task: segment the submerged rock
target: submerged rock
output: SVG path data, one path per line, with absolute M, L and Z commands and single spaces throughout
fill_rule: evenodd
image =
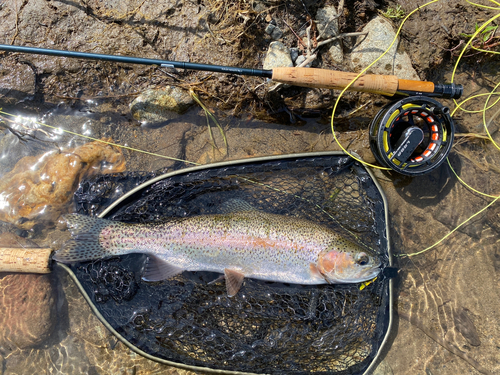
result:
M 480 346 L 481 342 L 476 328 L 471 318 L 467 309 L 463 307 L 461 307 L 452 310 L 453 314 L 454 323 L 456 328 L 469 343 L 470 345 L 475 346 Z
M 102 374 L 96 372 L 95 368 L 91 366 L 85 355 L 83 347 L 84 343 L 75 339 L 70 336 L 65 336 L 61 341 L 47 348 L 37 348 L 22 350 L 17 350 L 11 353 L 5 358 L 2 375 L 39 374 Z M 129 374 L 134 372 L 121 372 L 121 374 Z
M 50 275 L 20 274 L 10 274 L 0 273 L 0 328 L 0 347 L 9 351 L 29 348 L 43 343 L 51 334 L 55 326 L 56 310 L 56 294 Z M 8 232 L 0 234 L 0 247 L 26 247 L 33 248 L 38 246 L 31 241 Z
M 351 51 L 351 62 L 354 69 L 359 71 L 366 67 L 379 57 L 390 45 L 396 34 L 391 24 L 381 16 L 377 16 L 364 27 L 363 31 L 369 33 L 358 38 L 359 44 Z M 399 38 L 391 48 L 388 53 L 375 63 L 367 72 L 377 74 L 396 75 L 399 79 L 419 80 L 417 73 L 413 68 L 409 56 L 398 48 L 399 42 Z
M 322 36 L 321 40 L 326 40 L 334 37 L 339 34 L 338 19 L 332 19 L 337 16 L 337 12 L 335 6 L 328 6 L 318 10 L 316 16 L 316 24 L 319 32 Z M 340 64 L 343 60 L 343 52 L 341 42 L 340 40 L 335 40 L 330 43 L 328 52 L 333 62 Z
M 68 335 L 75 343 L 81 343 L 80 361 L 86 360 L 99 375 L 112 374 L 160 374 L 194 374 L 194 372 L 188 372 L 148 359 L 137 354 L 117 339 L 95 315 L 76 286 L 67 274 L 61 277 L 64 291 L 68 304 L 68 316 L 69 320 Z
M 393 370 L 385 360 L 382 360 L 378 365 L 375 370 L 374 369 L 373 375 L 393 375 Z
M 10 274 L 0 273 L 0 328 L 0 347 L 8 351 L 30 348 L 44 342 L 51 334 L 55 326 L 56 308 L 56 295 L 50 275 L 20 274 Z M 0 235 L 0 247 L 37 247 L 31 241 L 7 232 Z
M 143 125 L 153 127 L 162 125 L 166 122 L 177 118 L 184 113 L 194 104 L 194 100 L 191 96 L 188 91 L 175 86 L 171 86 L 163 89 L 153 89 L 145 91 L 134 100 L 130 105 L 130 110 L 134 118 Z
M 263 68 L 267 70 L 272 69 L 276 67 L 293 67 L 293 63 L 290 54 L 290 49 L 281 42 L 276 41 L 271 43 L 268 50 L 264 61 Z
M 22 349 L 35 346 L 45 341 L 49 336 L 54 328 L 55 314 L 55 296 L 49 275 L 23 274 L 5 274 L 0 280 L 0 325 L 2 328 L 0 331 L 0 346 L 5 348 L 14 349 Z
M 61 214 L 67 212 L 77 186 L 83 176 L 98 173 L 108 173 L 121 172 L 125 170 L 125 159 L 120 149 L 100 142 L 96 141 L 59 153 L 49 152 L 43 155 L 35 156 L 27 156 L 18 161 L 12 170 L 4 175 L 0 181 L 0 220 L 14 224 L 23 229 L 30 230 L 37 224 L 47 224 L 55 222 Z

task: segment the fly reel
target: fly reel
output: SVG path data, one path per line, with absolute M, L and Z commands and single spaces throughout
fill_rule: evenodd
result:
M 449 113 L 449 109 L 433 99 L 423 96 L 411 96 L 389 104 L 380 110 L 371 123 L 369 131 L 370 137 L 370 147 L 376 159 L 381 165 L 388 167 L 401 174 L 411 176 L 421 175 L 430 172 L 442 164 L 451 150 L 454 134 L 454 125 Z

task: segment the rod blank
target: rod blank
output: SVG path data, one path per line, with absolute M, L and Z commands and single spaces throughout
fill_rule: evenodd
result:
M 222 73 L 272 78 L 274 81 L 304 87 L 335 89 L 344 89 L 357 75 L 353 73 L 323 69 L 291 67 L 275 68 L 271 70 L 254 69 L 174 61 L 102 54 L 60 50 L 0 44 L 0 50 L 12 52 L 38 54 L 74 58 L 90 59 L 135 64 L 152 65 L 184 69 L 207 71 Z M 407 95 L 426 95 L 447 98 L 459 99 L 463 91 L 462 85 L 448 84 L 436 84 L 425 81 L 401 80 L 392 75 L 363 75 L 350 86 L 349 90 L 373 93 L 391 96 L 396 94 Z
M 271 78 L 272 74 L 272 70 L 267 70 L 253 69 L 215 65 L 164 60 L 133 57 L 82 52 L 60 50 L 32 47 L 9 45 L 0 44 L 0 50 L 23 53 L 47 55 L 62 57 L 88 59 L 124 63 L 148 65 L 154 65 L 164 67 L 184 69 L 216 72 L 241 75 L 266 77 Z

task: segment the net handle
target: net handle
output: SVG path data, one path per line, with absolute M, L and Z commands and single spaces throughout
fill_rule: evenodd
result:
M 46 274 L 51 272 L 50 266 L 51 260 L 52 249 L 48 248 L 8 248 L 0 247 L 0 272 L 32 273 Z

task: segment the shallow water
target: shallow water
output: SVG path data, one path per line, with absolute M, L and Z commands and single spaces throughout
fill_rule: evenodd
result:
M 113 142 L 133 148 L 123 150 L 127 172 L 163 170 L 188 166 L 162 157 L 163 155 L 200 163 L 265 155 L 339 149 L 332 141 L 329 125 L 319 118 L 306 118 L 300 127 L 260 122 L 250 113 L 235 118 L 221 111 L 215 111 L 224 129 L 228 142 L 227 152 L 215 126 L 213 132 L 218 150 L 211 143 L 203 111 L 197 107 L 165 126 L 153 129 L 140 127 L 130 116 L 127 107 L 137 91 L 155 82 L 155 77 L 138 76 L 139 88 L 126 83 L 135 70 L 104 65 L 110 74 L 120 70 L 121 83 L 95 82 L 75 94 L 24 99 L 16 105 L 3 107 L 3 111 L 54 125 L 55 130 L 21 119 L 5 123 L 9 128 L 0 128 L 0 178 L 4 177 L 22 157 L 33 156 L 32 165 L 40 163 L 51 155 L 83 145 L 89 141 L 78 136 L 65 134 L 62 129 L 97 138 L 110 137 Z M 428 252 L 410 258 L 397 256 L 396 265 L 401 269 L 396 280 L 395 308 L 398 312 L 391 336 L 382 357 L 394 374 L 472 374 L 500 372 L 500 204 L 496 203 Z M 67 374 L 166 373 L 183 373 L 187 372 L 153 362 L 134 353 L 107 331 L 92 312 L 75 285 L 64 272 L 57 271 L 29 285 L 46 285 L 47 294 L 39 293 L 42 298 L 32 305 L 19 304 L 15 313 L 50 322 L 44 331 L 51 333 L 35 346 L 19 337 L 42 334 L 20 328 L 4 330 L 0 352 L 2 363 L 0 374 L 57 373 Z M 411 178 L 376 171 L 377 176 L 389 200 L 393 252 L 400 255 L 418 252 L 433 244 L 492 200 L 471 192 L 459 183 L 446 164 L 427 176 Z M 500 194 L 500 151 L 482 139 L 458 138 L 449 160 L 457 173 L 472 186 L 484 193 L 495 195 Z M 32 220 L 16 219 L 0 225 L 0 234 L 10 233 L 19 236 L 9 240 L 9 246 L 37 246 L 57 248 L 68 237 L 64 227 L 53 220 L 58 214 L 49 215 L 49 201 L 35 201 Z M 339 140 L 367 159 L 371 158 L 368 142 L 367 123 L 381 105 L 369 106 L 343 122 Z M 478 81 L 465 67 L 455 80 L 465 85 L 465 96 L 492 90 L 487 80 Z M 460 132 L 481 132 L 482 114 L 458 113 L 455 121 Z M 99 159 L 90 170 L 96 173 L 112 172 L 117 164 Z M 489 126 L 495 140 L 500 141 L 500 118 L 495 118 Z M 58 213 L 72 210 L 72 201 L 60 200 Z M 483 70 L 492 72 L 489 77 L 494 79 L 498 62 L 486 63 Z M 57 80 L 74 80 L 78 68 L 73 67 L 72 74 L 58 74 Z M 447 66 L 433 75 L 449 79 L 451 69 Z M 46 301 L 54 301 L 54 311 L 39 311 Z M 488 121 L 499 107 L 498 103 L 485 114 Z M 8 203 L 0 200 L 0 211 L 9 211 Z M 12 278 L 12 285 L 25 285 Z M 4 324 L 14 318 L 6 314 Z M 482 108 L 480 100 L 471 107 Z M 39 65 L 53 64 L 39 59 Z M 452 108 L 452 101 L 443 101 Z M 180 50 L 178 58 L 187 53 Z
M 412 373 L 439 374 L 493 372 L 498 370 L 500 326 L 500 304 L 498 284 L 499 270 L 498 204 L 462 228 L 433 250 L 411 258 L 397 258 L 401 269 L 397 282 L 395 307 L 402 313 L 396 320 L 384 358 L 395 374 Z M 45 368 L 47 372 L 76 373 L 115 373 L 119 370 L 135 368 L 136 373 L 182 372 L 139 357 L 110 335 L 94 316 L 74 285 L 62 272 L 50 275 L 58 295 L 57 313 L 53 316 L 55 328 L 49 339 L 36 349 L 20 350 L 12 347 L 4 352 L 4 374 L 26 373 L 32 368 Z M 390 208 L 393 248 L 397 254 L 414 253 L 432 244 L 490 201 L 471 193 L 455 180 L 446 165 L 426 176 L 410 178 L 376 172 L 388 197 Z M 209 141 L 205 120 L 200 111 L 194 110 L 187 118 L 158 129 L 145 129 L 123 121 L 119 113 L 112 114 L 104 100 L 91 103 L 61 104 L 48 110 L 34 108 L 31 116 L 61 128 L 95 137 L 110 136 L 115 142 L 142 150 L 194 160 L 213 155 L 212 147 L 206 147 Z M 221 116 L 229 145 L 229 157 L 236 158 L 278 153 L 303 152 L 311 138 L 318 137 L 318 131 L 322 126 L 313 119 L 301 128 L 290 129 L 284 126 L 245 121 Z M 74 136 L 24 121 L 9 124 L 13 131 L 5 129 L 2 135 L 2 175 L 6 174 L 22 156 L 44 155 L 57 149 L 67 150 L 86 142 Z M 488 145 L 466 142 L 456 147 L 449 160 L 461 176 L 479 189 L 493 193 L 499 190 L 500 185 L 495 173 L 478 169 L 463 154 L 497 164 L 500 155 Z M 20 231 L 9 225 L 2 226 L 4 232 L 13 231 L 31 239 L 38 245 L 57 247 L 65 238 L 64 229 L 52 229 L 47 223 L 47 227 L 26 228 Z M 128 171 L 149 171 L 171 167 L 174 162 L 134 151 L 124 150 Z M 171 134 L 177 134 L 180 139 L 173 142 Z M 106 163 L 101 167 L 101 172 L 110 166 Z M 319 141 L 313 150 L 321 150 Z M 15 109 L 4 108 L 11 114 Z M 214 132 L 217 143 L 221 138 Z M 20 115 L 29 113 L 25 110 Z

